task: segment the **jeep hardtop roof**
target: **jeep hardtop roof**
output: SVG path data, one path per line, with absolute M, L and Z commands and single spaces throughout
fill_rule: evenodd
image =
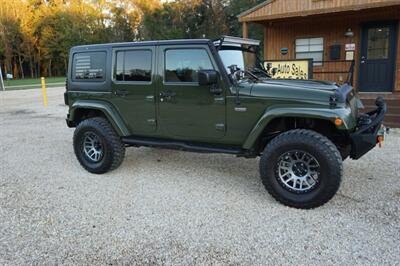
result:
M 177 40 L 163 40 L 151 41 L 129 42 L 114 43 L 100 44 L 82 45 L 73 47 L 72 49 L 80 49 L 78 50 L 84 49 L 109 48 L 114 48 L 131 46 L 146 46 L 167 45 L 175 45 L 196 44 L 208 44 L 212 43 L 212 41 L 208 39 L 179 39 Z
M 230 45 L 234 44 L 239 45 L 253 45 L 258 46 L 260 43 L 260 41 L 256 40 L 227 36 L 222 36 L 221 38 L 216 40 L 204 39 L 188 39 L 166 40 L 147 41 L 133 42 L 127 42 L 115 43 L 99 44 L 83 45 L 72 47 L 71 51 L 72 50 L 98 49 L 105 48 L 131 47 L 140 46 L 146 46 L 169 45 L 185 45 L 202 44 L 206 44 L 218 46 L 225 45 Z

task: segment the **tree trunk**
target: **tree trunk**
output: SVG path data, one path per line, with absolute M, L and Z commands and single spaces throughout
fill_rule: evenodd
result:
M 64 58 L 64 74 L 67 75 L 68 69 L 67 71 L 68 65 L 67 60 L 68 59 Z
M 8 73 L 11 74 L 13 73 L 13 69 L 11 59 L 8 64 Z
M 8 65 L 6 61 L 4 63 L 4 72 L 3 74 L 5 77 L 8 72 Z
M 48 73 L 49 77 L 52 77 L 52 59 L 50 59 L 49 62 L 48 69 Z
M 41 77 L 41 53 L 40 49 L 38 49 L 37 62 L 37 78 Z
M 14 59 L 13 66 L 13 79 L 16 79 L 18 76 L 18 67 L 16 62 Z
M 28 55 L 29 59 L 29 64 L 30 74 L 31 78 L 34 78 L 34 67 L 33 63 L 34 64 L 33 60 L 34 56 L 32 55 L 32 51 L 29 47 Z
M 23 79 L 25 78 L 23 66 L 23 62 L 20 54 L 18 55 L 19 67 L 20 65 L 21 78 Z
M 30 72 L 31 78 L 34 78 L 34 72 L 32 58 L 31 56 L 29 60 Z

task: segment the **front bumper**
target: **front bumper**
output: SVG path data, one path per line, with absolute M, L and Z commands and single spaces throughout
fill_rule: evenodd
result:
M 382 97 L 378 97 L 376 100 L 377 109 L 366 114 L 371 118 L 371 122 L 364 125 L 358 126 L 358 130 L 351 135 L 351 148 L 350 157 L 356 160 L 360 158 L 376 146 L 378 142 L 378 138 L 382 127 L 382 122 L 387 111 L 387 105 Z

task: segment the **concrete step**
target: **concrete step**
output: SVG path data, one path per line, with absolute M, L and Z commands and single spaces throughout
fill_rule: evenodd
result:
M 387 99 L 385 100 L 388 106 L 392 106 L 395 107 L 395 106 L 399 107 L 400 105 L 400 99 L 396 100 L 398 99 L 393 99 L 387 100 Z M 375 106 L 375 100 L 371 99 L 361 99 L 364 105 L 366 106 L 368 105 Z
M 400 115 L 386 114 L 383 122 L 385 126 L 395 127 L 396 128 L 400 128 Z
M 390 107 L 388 112 L 385 116 L 384 122 L 385 126 L 400 128 L 400 108 L 396 108 L 397 110 L 395 113 Z M 372 107 L 366 107 L 365 109 L 361 110 L 363 112 L 367 112 L 376 109 L 376 105 L 375 107 L 370 106 Z
M 390 99 L 399 100 L 400 98 L 400 93 L 382 93 L 384 94 L 376 93 L 359 93 L 357 94 L 360 99 L 365 99 L 365 100 L 369 99 L 374 100 L 378 97 L 380 96 L 387 100 L 392 100 Z
M 400 114 L 400 106 L 388 106 L 388 112 L 391 113 L 396 114 Z M 372 110 L 373 110 L 377 108 L 376 105 L 364 105 L 364 109 L 369 111 Z
M 400 124 L 398 123 L 388 122 L 384 122 L 384 126 L 388 128 L 400 128 Z
M 388 107 L 388 112 L 385 117 L 384 122 L 385 126 L 392 127 L 400 128 L 400 94 L 385 94 L 381 95 L 377 94 L 359 94 L 359 96 L 363 103 L 365 108 L 361 111 L 364 112 L 370 111 L 376 109 L 375 100 L 378 96 L 382 96 L 384 97 Z
M 385 99 L 386 104 L 389 106 L 395 106 L 400 107 L 400 98 L 399 100 L 395 99 Z M 362 101 L 364 105 L 370 105 L 375 106 L 375 100 L 371 99 L 361 99 L 361 101 Z

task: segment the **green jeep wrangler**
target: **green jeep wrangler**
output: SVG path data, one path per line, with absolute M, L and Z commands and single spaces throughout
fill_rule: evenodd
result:
M 218 40 L 175 40 L 79 46 L 71 48 L 65 103 L 70 106 L 67 121 L 68 127 L 76 127 L 73 139 L 74 151 L 81 165 L 91 173 L 101 174 L 114 169 L 122 164 L 126 147 L 156 147 L 208 153 L 224 153 L 249 158 L 260 157 L 260 173 L 262 181 L 268 191 L 275 199 L 288 206 L 307 209 L 322 205 L 331 199 L 339 188 L 343 171 L 342 161 L 348 157 L 357 160 L 385 138 L 382 123 L 387 108 L 383 98 L 377 98 L 375 111 L 363 114 L 357 112 L 362 105 L 353 88 L 347 84 L 340 86 L 331 82 L 308 80 L 273 80 L 258 57 L 259 41 L 225 36 Z

